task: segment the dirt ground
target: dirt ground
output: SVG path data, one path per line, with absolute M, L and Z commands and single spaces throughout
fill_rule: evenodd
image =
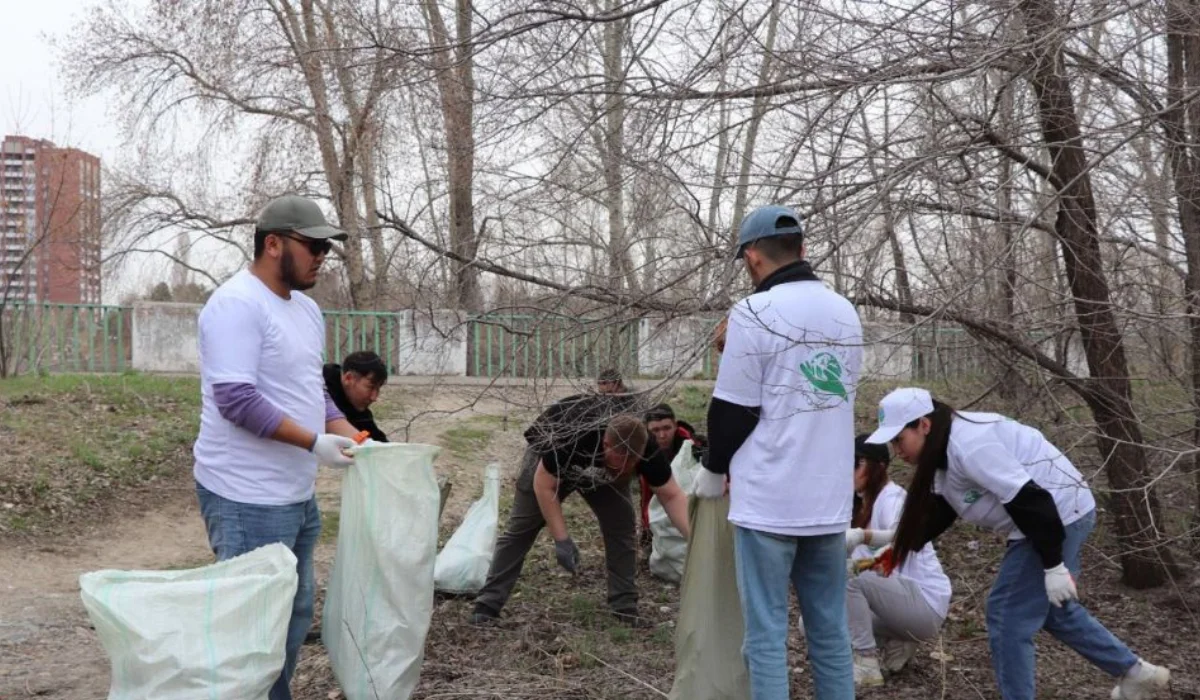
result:
M 585 575 L 573 581 L 555 566 L 551 548 L 543 539 L 534 550 L 501 625 L 484 631 L 466 625 L 471 601 L 440 597 L 436 603 L 420 684 L 414 698 L 588 698 L 659 698 L 669 691 L 673 674 L 673 620 L 680 604 L 676 588 L 639 571 L 643 613 L 656 623 L 648 629 L 631 630 L 612 623 L 604 608 L 603 552 L 598 530 L 580 498 L 567 505 L 570 530 L 583 551 Z M 183 453 L 166 477 L 122 492 L 120 503 L 82 514 L 66 531 L 36 536 L 0 536 L 0 699 L 39 697 L 89 700 L 107 697 L 109 667 L 79 600 L 78 575 L 99 568 L 175 568 L 195 566 L 212 560 L 190 482 L 190 463 Z M 470 502 L 480 494 L 483 465 L 495 460 L 503 466 L 501 517 L 506 515 L 524 424 L 542 401 L 568 392 L 566 386 L 532 388 L 474 383 L 452 385 L 394 381 L 377 412 L 392 438 L 443 445 L 436 470 L 454 483 L 441 526 L 443 539 L 452 532 Z M 941 640 L 923 646 L 914 663 L 881 689 L 861 694 L 867 698 L 997 698 L 988 658 L 982 606 L 1003 549 L 992 537 L 960 525 L 943 540 L 938 550 L 955 587 L 954 603 Z M 1138 593 L 1121 587 L 1117 565 L 1092 549 L 1080 585 L 1084 601 L 1099 619 L 1144 657 L 1172 668 L 1179 680 L 1176 698 L 1200 697 L 1200 577 L 1189 575 L 1172 588 Z M 1051 638 L 1039 638 L 1039 698 L 1107 698 L 1112 681 Z M 320 644 L 306 647 L 292 687 L 300 700 L 336 700 L 340 695 Z M 317 552 L 318 587 L 321 592 L 333 560 L 341 474 L 323 469 L 316 488 L 328 529 Z M 790 643 L 794 698 L 813 697 L 803 640 L 794 631 Z

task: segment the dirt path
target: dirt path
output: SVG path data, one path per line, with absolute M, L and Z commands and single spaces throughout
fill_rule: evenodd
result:
M 87 700 L 107 697 L 110 668 L 80 601 L 78 576 L 97 569 L 160 569 L 199 566 L 212 560 L 193 492 L 184 475 L 169 488 L 131 498 L 138 513 L 44 544 L 19 544 L 0 548 L 0 699 L 39 697 Z M 396 440 L 437 444 L 452 429 L 489 415 L 493 429 L 485 447 L 468 458 L 444 450 L 436 469 L 455 483 L 442 523 L 456 523 L 471 501 L 479 495 L 482 466 L 492 460 L 508 462 L 521 433 L 518 417 L 526 409 L 478 386 L 434 387 L 401 383 L 384 398 L 390 417 L 381 426 Z M 341 473 L 322 468 L 317 484 L 318 503 L 328 516 L 339 510 Z M 316 556 L 319 588 L 323 585 L 333 560 L 334 538 L 326 537 L 319 546 Z
M 90 532 L 82 536 L 40 547 L 22 546 L 0 549 L 0 665 L 0 699 L 34 696 L 77 699 L 106 698 L 109 673 L 108 661 L 95 636 L 79 597 L 78 577 L 85 572 L 108 568 L 131 569 L 186 567 L 202 563 L 211 555 L 193 494 L 175 488 L 160 508 L 113 523 L 103 532 Z

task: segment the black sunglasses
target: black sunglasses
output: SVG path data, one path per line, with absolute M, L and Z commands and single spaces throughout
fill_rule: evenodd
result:
M 276 232 L 275 235 L 293 240 L 305 245 L 313 257 L 318 257 L 328 254 L 332 248 L 332 242 L 327 239 L 314 239 L 287 232 Z

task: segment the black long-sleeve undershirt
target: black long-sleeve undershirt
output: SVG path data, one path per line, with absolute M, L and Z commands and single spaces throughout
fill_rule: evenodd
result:
M 760 416 L 760 407 L 746 407 L 713 397 L 707 412 L 708 452 L 705 468 L 717 474 L 728 474 L 732 458 L 756 427 Z
M 934 494 L 933 510 L 927 522 L 923 539 L 920 549 L 925 545 L 933 541 L 951 527 L 957 519 L 957 514 L 944 497 Z
M 1063 563 L 1062 545 L 1065 538 L 1065 529 L 1052 496 L 1045 490 L 1031 480 L 1025 484 L 1014 498 L 1004 506 L 1014 523 L 1029 541 L 1042 560 L 1044 569 L 1051 569 Z

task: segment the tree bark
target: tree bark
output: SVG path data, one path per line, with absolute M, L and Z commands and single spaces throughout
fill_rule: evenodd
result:
M 456 0 L 456 37 L 452 39 L 436 0 L 423 0 L 423 8 L 434 53 L 432 57 L 441 103 L 447 151 L 447 172 L 449 183 L 450 249 L 462 260 L 472 261 L 476 257 L 479 243 L 474 224 L 473 183 L 475 150 L 474 129 L 474 110 L 475 88 L 473 70 L 473 48 L 469 42 L 472 32 L 471 22 L 473 14 L 472 0 Z M 460 309 L 473 312 L 483 310 L 478 270 L 471 264 L 458 263 L 454 273 L 455 301 Z
M 1168 136 L 1166 147 L 1178 204 L 1179 225 L 1184 240 L 1187 271 L 1184 294 L 1190 341 L 1190 364 L 1193 412 L 1192 444 L 1200 444 L 1200 101 L 1184 98 L 1200 86 L 1200 8 L 1194 0 L 1166 0 L 1168 65 L 1167 102 L 1170 106 L 1162 117 Z M 1194 519 L 1200 523 L 1200 471 L 1197 467 L 1196 456 L 1191 456 L 1188 465 L 1195 475 L 1197 490 Z
M 1078 117 L 1062 53 L 1062 27 L 1052 0 L 1022 0 L 1019 4 L 1032 45 L 1033 70 L 1029 79 L 1036 98 L 1041 131 L 1052 165 L 1058 203 L 1054 232 L 1060 243 L 1091 378 L 1097 390 L 1085 397 L 1098 426 L 1097 442 L 1111 489 L 1118 538 L 1123 548 L 1120 556 L 1124 582 L 1137 589 L 1165 584 L 1176 570 L 1172 552 L 1164 545 L 1158 528 L 1163 521 L 1157 495 L 1149 482 L 1143 434 L 1133 406 L 1128 364 L 1122 337 L 1117 326 L 1101 254 L 1094 195 Z
M 749 178 L 755 155 L 756 145 L 759 129 L 768 105 L 769 98 L 763 94 L 759 94 L 754 99 L 741 158 L 738 181 L 736 186 L 735 199 L 731 229 L 731 244 L 736 246 L 741 222 L 745 215 L 749 193 Z M 757 80 L 759 88 L 766 85 L 770 79 L 773 64 L 779 14 L 779 0 L 772 0 L 768 13 L 768 21 L 766 38 L 764 44 L 764 53 Z

